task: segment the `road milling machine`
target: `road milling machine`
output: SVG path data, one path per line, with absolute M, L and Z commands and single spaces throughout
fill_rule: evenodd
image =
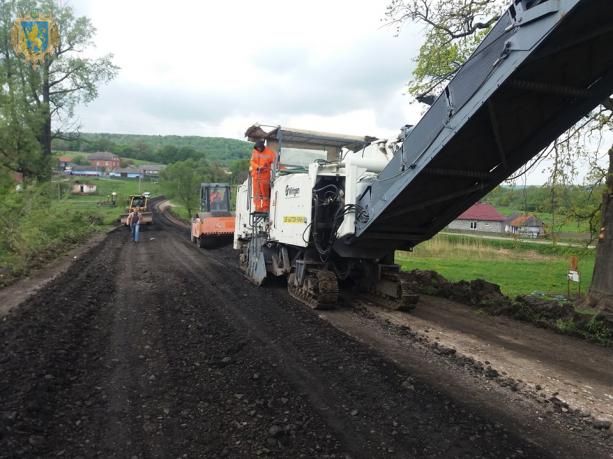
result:
M 128 198 L 128 204 L 126 209 L 126 213 L 122 214 L 120 218 L 121 225 L 127 225 L 127 221 L 129 213 L 137 209 L 141 214 L 141 225 L 151 225 L 153 222 L 153 214 L 150 208 L 149 193 L 145 193 L 137 195 L 130 195 Z
M 191 240 L 202 248 L 210 249 L 220 247 L 231 243 L 233 238 L 235 223 L 234 212 L 230 212 L 230 200 L 231 192 L 230 185 L 226 183 L 202 183 L 200 193 L 200 211 L 193 217 L 191 228 Z
M 271 203 L 269 213 L 254 213 L 253 196 L 249 180 L 238 188 L 234 248 L 240 250 L 240 265 L 250 280 L 259 285 L 269 276 L 287 276 L 289 293 L 314 308 L 333 305 L 338 300 L 339 282 L 347 281 L 370 294 L 380 295 L 399 308 L 410 309 L 416 301 L 399 276 L 399 267 L 393 263 L 395 250 L 408 250 L 433 236 L 527 162 L 613 93 L 613 17 L 610 0 L 514 0 L 486 37 L 415 126 L 404 126 L 398 139 L 387 140 L 312 132 L 278 127 L 269 130 L 254 124 L 245 134 L 250 141 L 264 140 L 277 157 L 271 175 Z

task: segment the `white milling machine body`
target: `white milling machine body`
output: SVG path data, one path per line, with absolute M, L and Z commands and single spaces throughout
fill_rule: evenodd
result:
M 393 262 L 395 250 L 407 250 L 430 238 L 517 170 L 598 105 L 610 101 L 613 90 L 613 17 L 610 0 L 514 0 L 414 128 L 405 127 L 398 141 L 378 141 L 374 138 L 337 135 L 277 127 L 269 131 L 256 124 L 245 133 L 251 142 L 262 138 L 278 154 L 271 180 L 271 206 L 269 215 L 253 213 L 250 182 L 243 184 L 238 190 L 234 247 L 241 251 L 241 265 L 250 280 L 260 285 L 267 276 L 288 276 L 288 289 L 293 296 L 314 307 L 334 304 L 338 296 L 338 281 L 352 280 L 361 290 L 384 297 L 400 308 L 410 308 L 415 299 L 406 289 Z
M 267 132 L 257 123 L 247 130 L 246 135 L 251 141 L 264 140 L 269 148 L 276 153 L 271 182 L 271 203 L 268 215 L 255 213 L 250 179 L 238 187 L 234 244 L 234 248 L 241 251 L 241 266 L 250 280 L 259 285 L 269 276 L 289 276 L 289 290 L 292 295 L 315 308 L 329 306 L 337 302 L 338 279 L 353 278 L 363 291 L 378 293 L 391 301 L 396 308 L 410 309 L 417 299 L 402 284 L 398 276 L 399 267 L 393 264 L 393 251 L 382 256 L 378 250 L 372 257 L 341 257 L 334 248 L 338 241 L 355 236 L 356 219 L 364 218 L 364 212 L 357 203 L 358 199 L 388 164 L 401 145 L 401 139 L 389 140 L 276 127 Z

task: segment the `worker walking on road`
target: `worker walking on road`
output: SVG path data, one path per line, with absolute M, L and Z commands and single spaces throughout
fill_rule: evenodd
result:
M 270 189 L 271 167 L 275 160 L 275 153 L 266 147 L 263 140 L 259 140 L 255 142 L 250 163 L 250 170 L 252 181 L 252 185 L 255 207 L 255 212 L 262 213 L 268 213 L 270 206 Z
M 136 209 L 133 209 L 129 215 L 127 220 L 127 224 L 129 225 L 131 232 L 131 240 L 134 242 L 138 242 L 139 240 L 140 222 L 142 217 L 140 212 Z

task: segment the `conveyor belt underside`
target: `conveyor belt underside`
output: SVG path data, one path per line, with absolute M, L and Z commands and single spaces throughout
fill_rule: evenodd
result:
M 507 30 L 511 20 L 509 14 L 503 17 L 449 86 L 447 94 L 443 93 L 405 141 L 402 154 L 396 156 L 360 203 L 368 208 L 371 220 L 358 226 L 358 239 L 354 242 L 363 247 L 409 247 L 430 238 L 533 157 L 613 92 L 613 17 L 610 0 L 581 0 L 551 31 L 506 78 L 496 74 L 496 60 L 500 58 L 507 40 L 518 42 L 516 30 Z M 461 126 L 450 130 L 449 101 L 454 109 L 451 119 L 473 106 L 472 113 Z M 488 99 L 476 101 L 477 91 L 485 85 L 493 86 Z M 437 147 L 435 143 L 445 136 L 449 137 Z

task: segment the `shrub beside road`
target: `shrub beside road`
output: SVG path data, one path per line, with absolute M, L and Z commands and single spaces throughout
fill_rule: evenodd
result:
M 95 234 L 106 230 L 116 223 L 125 206 L 127 196 L 139 192 L 139 184 L 137 180 L 107 179 L 80 177 L 73 177 L 38 185 L 32 185 L 19 192 L 7 187 L 1 192 L 0 213 L 3 232 L 0 242 L 0 287 L 8 284 L 31 271 L 86 240 Z M 70 195 L 70 186 L 77 180 L 96 185 L 98 193 L 91 195 Z M 154 195 L 158 193 L 158 183 L 145 182 L 141 184 L 142 191 L 149 191 Z M 102 201 L 106 201 L 113 191 L 117 193 L 116 207 L 97 205 Z

